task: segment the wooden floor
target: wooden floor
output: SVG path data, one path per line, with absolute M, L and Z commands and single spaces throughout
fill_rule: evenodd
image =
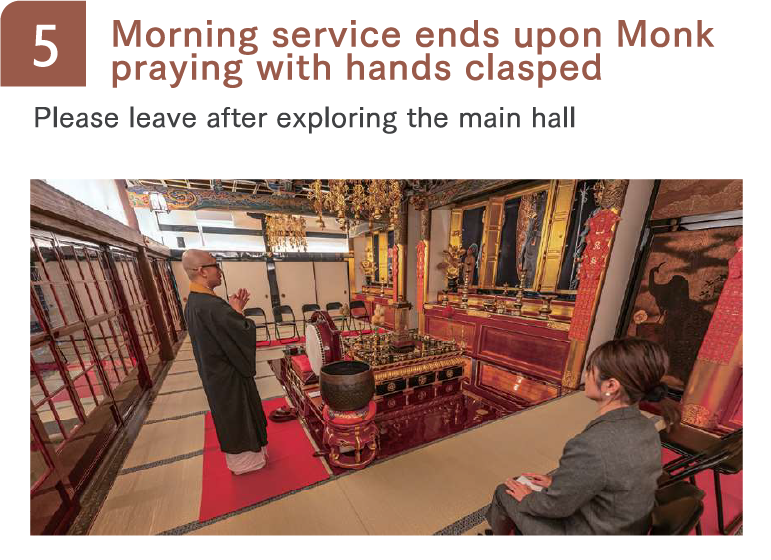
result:
M 495 486 L 506 478 L 527 471 L 545 472 L 555 468 L 565 442 L 580 431 L 594 415 L 594 405 L 580 393 L 568 396 L 405 453 L 360 471 L 345 475 L 270 502 L 202 524 L 197 523 L 201 494 L 204 415 L 208 408 L 187 340 L 164 382 L 149 415 L 91 529 L 90 534 L 152 535 L 161 533 L 184 534 L 260 534 L 343 535 L 366 534 L 393 535 L 429 535 L 450 529 L 456 534 L 478 531 L 480 511 L 488 503 Z M 282 355 L 277 348 L 259 349 L 256 383 L 263 400 L 284 394 L 265 361 Z

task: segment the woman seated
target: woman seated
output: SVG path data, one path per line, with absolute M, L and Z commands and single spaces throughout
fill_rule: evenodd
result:
M 660 383 L 669 366 L 668 356 L 659 344 L 640 339 L 629 338 L 608 341 L 597 348 L 588 358 L 585 381 L 585 395 L 598 404 L 597 415 L 582 432 L 567 442 L 557 469 L 549 475 L 523 473 L 532 484 L 542 488 L 537 491 L 511 478 L 497 488 L 486 516 L 494 534 L 505 535 L 513 532 L 540 535 L 563 534 L 574 535 L 597 534 L 644 534 L 648 531 L 658 479 L 662 472 L 660 439 L 653 422 L 641 414 L 637 405 L 642 400 L 658 402 L 666 395 L 666 386 Z M 679 421 L 679 411 L 672 401 L 661 401 L 662 413 L 668 428 Z

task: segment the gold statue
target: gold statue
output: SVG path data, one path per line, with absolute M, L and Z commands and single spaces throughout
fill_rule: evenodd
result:
M 375 267 L 374 263 L 373 254 L 371 247 L 367 247 L 366 252 L 365 260 L 361 261 L 360 266 L 366 278 L 370 278 L 374 275 L 374 271 Z
M 447 250 L 443 250 L 444 262 L 437 264 L 437 269 L 443 271 L 448 281 L 448 290 L 453 290 L 459 276 L 462 264 L 462 259 L 466 252 L 462 247 L 458 246 L 450 245 Z

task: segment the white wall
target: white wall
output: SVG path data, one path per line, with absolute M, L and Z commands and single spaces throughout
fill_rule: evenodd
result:
M 135 208 L 141 233 L 173 249 L 179 248 L 177 238 L 182 237 L 185 243 L 185 248 L 226 251 L 245 251 L 262 252 L 266 250 L 262 236 L 203 233 L 203 237 L 199 232 L 181 232 L 159 231 L 158 224 L 197 226 L 201 224 L 201 216 L 220 214 L 231 217 L 232 221 L 224 221 L 220 224 L 207 220 L 202 225 L 251 229 L 261 229 L 261 222 L 247 215 L 245 211 L 228 212 L 218 211 L 208 211 L 204 214 L 193 211 L 173 210 L 169 213 L 160 213 L 157 217 L 149 208 Z M 317 239 L 307 238 L 307 252 L 348 253 L 348 240 L 344 238 Z M 321 230 L 315 218 L 306 216 L 306 232 L 343 233 L 333 218 L 325 218 L 325 229 Z M 281 252 L 293 252 L 294 250 L 288 247 L 282 247 Z
M 117 185 L 113 179 L 104 180 L 90 179 L 44 179 L 47 183 L 66 194 L 95 209 L 102 212 L 128 226 L 128 221 L 119 194 Z
M 135 215 L 136 215 L 140 230 L 142 234 L 153 239 L 159 243 L 164 244 L 164 238 L 161 231 L 158 228 L 155 214 L 148 208 L 134 208 Z M 176 247 L 176 242 L 173 246 Z
M 654 180 L 631 180 L 627 191 L 616 234 L 607 271 L 596 314 L 595 321 L 587 350 L 587 357 L 593 349 L 614 336 L 639 241 L 654 184 Z

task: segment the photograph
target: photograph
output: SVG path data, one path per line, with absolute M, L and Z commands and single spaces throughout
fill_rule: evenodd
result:
M 572 535 L 743 535 L 743 179 L 30 179 L 30 352 L 31 356 L 30 535 L 331 535 L 429 536 Z

